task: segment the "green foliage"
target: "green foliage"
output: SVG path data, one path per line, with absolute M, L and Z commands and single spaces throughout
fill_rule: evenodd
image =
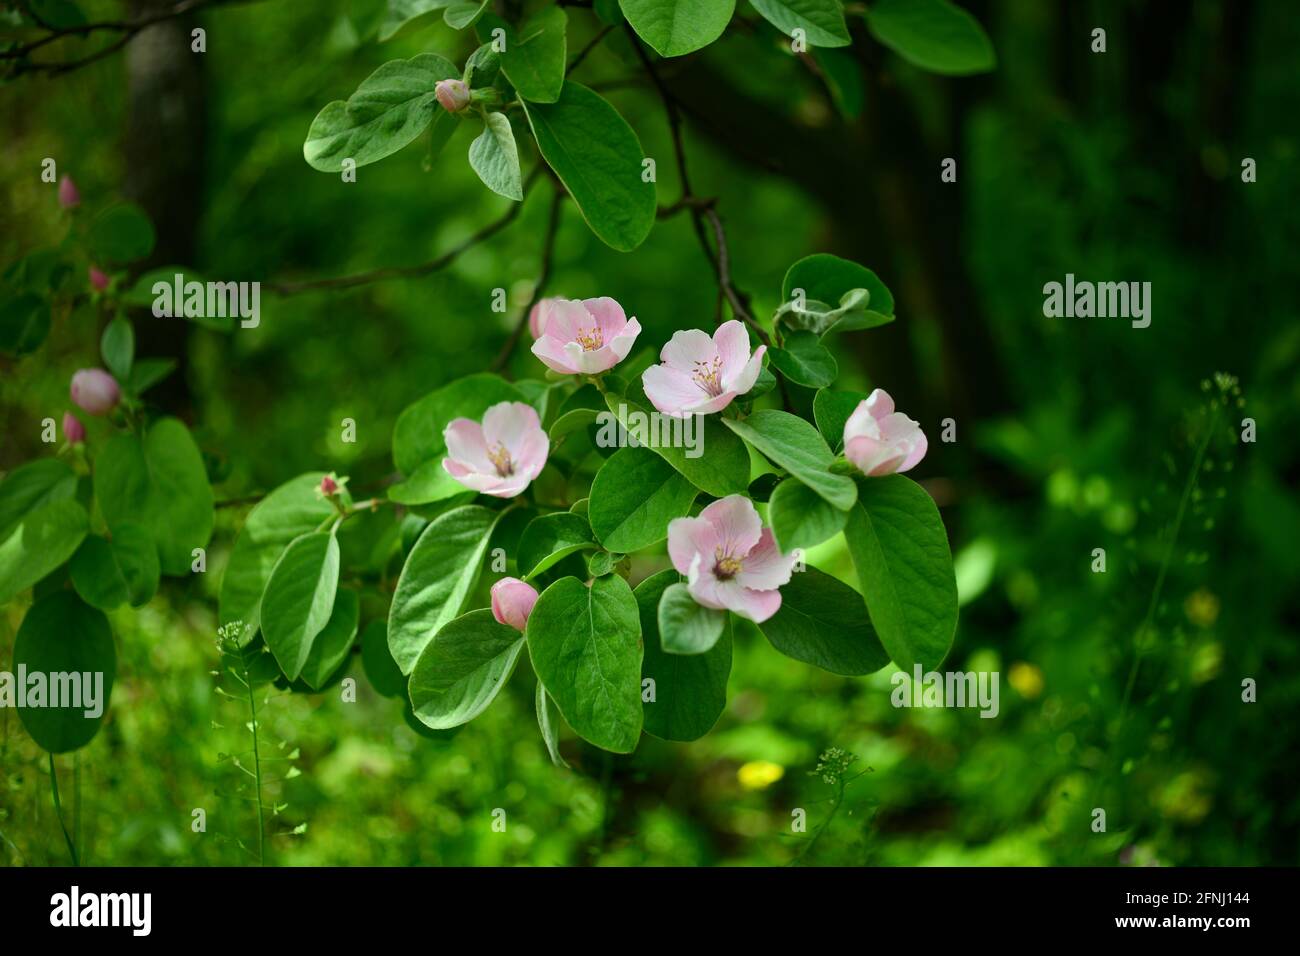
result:
M 131 523 L 122 523 L 113 528 L 110 537 L 88 534 L 70 561 L 69 570 L 75 590 L 88 605 L 106 611 L 112 610 L 126 603 L 138 608 L 151 600 L 158 588 L 161 571 L 157 548 L 152 537 L 142 526 Z
M 628 22 L 642 39 L 663 57 L 675 57 L 694 52 L 712 43 L 720 37 L 730 21 L 735 9 L 735 0 L 619 0 L 619 6 Z
M 401 472 L 410 476 L 424 463 L 441 458 L 445 450 L 444 429 L 456 417 L 480 419 L 487 408 L 504 401 L 524 401 L 524 397 L 517 389 L 496 375 L 481 373 L 456 380 L 416 401 L 403 410 L 394 427 L 392 442 L 393 462 Z
M 523 199 L 522 180 L 517 149 L 509 120 L 501 113 L 487 113 L 484 117 L 484 130 L 471 144 L 469 150 L 469 162 L 484 184 L 493 191 L 507 198 L 519 201 Z
M 919 485 L 902 475 L 860 480 L 857 504 L 851 510 L 845 534 L 872 622 L 892 660 L 906 671 L 919 663 L 925 671 L 939 667 L 951 646 L 957 622 L 957 595 L 947 534 L 933 500 Z
M 664 652 L 668 654 L 695 655 L 709 652 L 718 641 L 725 629 L 727 621 L 727 612 L 704 607 L 697 603 L 684 584 L 676 583 L 668 586 L 663 592 L 657 611 L 657 631 Z
M 97 260 L 107 263 L 126 263 L 146 258 L 153 250 L 156 239 L 154 227 L 146 213 L 134 204 L 122 203 L 106 208 L 90 223 L 87 244 L 90 252 Z
M 486 42 L 495 30 L 501 30 L 505 38 L 505 48 L 500 54 L 501 68 L 522 99 L 539 103 L 553 103 L 559 98 L 565 77 L 567 16 L 560 6 L 547 6 L 521 21 L 517 30 L 510 24 L 491 13 L 486 13 L 477 21 L 476 28 L 479 38 Z
M 992 43 L 977 20 L 969 13 L 947 0 L 878 0 L 867 7 L 867 22 L 874 37 L 916 66 L 941 74 L 962 76 L 990 71 L 997 65 Z
M 476 505 L 466 505 L 447 512 L 428 524 L 408 556 L 394 593 L 388 619 L 388 645 L 393 658 L 405 674 L 410 674 L 421 652 L 443 626 L 458 616 L 479 577 L 488 542 L 501 513 Z
M 725 425 L 777 465 L 785 469 L 835 508 L 846 510 L 853 504 L 857 493 L 852 479 L 828 472 L 834 458 L 826 444 L 811 423 L 790 413 L 775 409 L 763 409 L 743 421 L 725 420 Z
M 331 621 L 339 579 L 340 552 L 337 538 L 332 530 L 309 533 L 293 540 L 273 567 L 261 600 L 261 628 L 267 644 L 285 674 L 291 681 L 299 676 L 311 655 L 315 641 Z
M 541 155 L 561 180 L 594 233 L 610 247 L 626 253 L 644 242 L 655 222 L 656 206 L 655 183 L 642 178 L 642 161 L 645 155 L 635 132 L 608 102 L 581 84 L 566 79 L 555 103 L 523 103 Z
M 872 673 L 886 666 L 890 661 L 867 616 L 861 596 L 846 584 L 810 566 L 792 575 L 790 583 L 782 589 L 782 606 L 775 615 L 758 626 L 776 650 L 787 656 L 837 674 L 860 675 Z
M 809 45 L 824 47 L 843 47 L 851 43 L 840 0 L 749 0 L 750 4 L 770 23 L 783 33 L 794 37 L 794 30 L 801 30 Z
M 44 702 L 35 704 L 30 695 L 35 692 L 29 681 L 27 706 L 18 708 L 18 717 L 39 746 L 51 753 L 64 753 L 82 748 L 96 736 L 106 713 L 116 673 L 116 654 L 110 627 L 103 613 L 84 604 L 72 592 L 58 591 L 38 600 L 27 612 L 15 638 L 13 650 L 14 667 L 23 667 L 28 675 L 39 674 L 43 678 Z M 55 706 L 55 675 L 67 675 L 75 684 L 62 685 L 58 692 L 62 706 Z M 95 707 L 93 712 L 88 703 L 94 698 Z M 84 684 L 93 681 L 94 688 Z
M 632 437 L 655 452 L 702 492 L 719 497 L 747 491 L 749 479 L 749 457 L 743 442 L 728 431 L 717 417 L 707 416 L 695 423 L 701 432 L 699 449 L 702 453 L 693 458 L 688 449 L 654 440 L 646 408 L 633 397 L 610 394 L 606 397 L 609 408 Z
M 324 107 L 312 122 L 303 149 L 304 159 L 314 168 L 324 172 L 340 172 L 345 160 L 351 160 L 359 167 L 378 161 L 405 147 L 427 128 L 437 107 L 433 88 L 439 80 L 459 78 L 460 73 L 451 62 L 436 54 L 424 53 L 407 60 L 387 62 L 365 79 L 347 101 L 332 101 Z
M 562 512 L 541 516 L 531 521 L 525 529 L 519 541 L 517 552 L 517 566 L 525 579 L 533 578 L 549 569 L 566 557 L 577 552 L 598 547 L 587 517 L 573 513 Z
M 773 491 L 769 503 L 769 517 L 774 536 L 781 550 L 788 553 L 796 549 L 807 549 L 822 543 L 843 530 L 848 518 L 848 512 L 829 503 L 814 490 L 793 476 L 781 481 Z
M 483 609 L 470 612 L 447 623 L 422 651 L 411 673 L 409 689 L 411 702 L 416 718 L 432 729 L 448 729 L 470 722 L 492 703 L 512 673 L 524 644 L 520 632 L 495 620 L 490 610 Z
M 670 520 L 687 514 L 698 493 L 697 489 L 665 460 L 646 448 L 629 447 L 617 450 L 601 467 L 592 483 L 588 514 L 592 530 L 606 549 L 624 553 L 640 550 L 665 539 Z
M 616 753 L 630 753 L 636 746 L 642 723 L 640 676 L 642 660 L 641 628 L 636 600 L 626 581 L 615 574 L 595 579 L 589 587 L 573 576 L 559 579 L 541 594 L 528 620 L 526 635 L 530 658 L 537 675 L 567 723 L 585 740 Z
M 834 357 L 819 341 L 817 335 L 810 331 L 796 330 L 785 336 L 783 347 L 773 347 L 769 353 L 772 365 L 791 382 L 813 388 L 820 388 L 831 385 L 838 376 L 838 366 Z

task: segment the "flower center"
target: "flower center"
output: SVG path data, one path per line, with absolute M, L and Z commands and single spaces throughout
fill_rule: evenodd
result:
M 714 574 L 718 579 L 723 581 L 732 579 L 743 567 L 741 559 L 724 553 L 722 548 L 715 548 L 715 557 Z
M 599 327 L 593 327 L 585 329 L 579 328 L 576 335 L 576 340 L 582 347 L 584 351 L 594 351 L 599 349 L 604 345 L 603 338 L 603 334 Z
M 487 453 L 499 476 L 503 478 L 511 476 L 514 470 L 514 464 L 511 459 L 509 452 L 503 444 L 499 442 L 489 449 Z
M 695 369 L 691 376 L 696 384 L 707 394 L 711 397 L 716 397 L 722 393 L 721 374 L 722 361 L 720 357 L 716 357 L 710 361 L 694 361 Z

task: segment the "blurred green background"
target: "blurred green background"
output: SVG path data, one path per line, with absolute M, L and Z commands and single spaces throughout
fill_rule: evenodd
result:
M 1287 0 L 1161 2 L 964 2 L 989 31 L 1000 60 L 994 73 L 965 79 L 925 75 L 872 42 L 854 16 L 855 51 L 802 59 L 744 3 L 722 42 L 663 68 L 687 112 L 685 134 L 695 193 L 719 199 L 737 284 L 770 316 L 787 265 L 814 251 L 832 252 L 874 268 L 897 296 L 896 324 L 836 340 L 842 387 L 883 386 L 930 435 L 930 454 L 913 473 L 940 502 L 956 561 L 963 616 L 945 669 L 999 671 L 1002 712 L 892 708 L 890 674 L 844 679 L 778 656 L 755 630 L 738 630 L 728 707 L 711 735 L 687 745 L 645 738 L 636 755 L 610 758 L 562 731 L 571 771 L 553 769 L 536 728 L 527 660 L 484 716 L 452 736 L 415 733 L 397 701 L 373 693 L 354 654 L 359 701 L 280 693 L 261 714 L 279 764 L 268 862 L 283 864 L 1017 864 L 1293 865 L 1300 861 L 1300 648 L 1298 262 L 1300 258 L 1300 90 L 1294 80 L 1300 21 Z M 260 282 L 321 277 L 430 260 L 507 208 L 468 169 L 464 132 L 430 165 L 423 139 L 346 183 L 308 168 L 300 150 L 311 117 L 386 60 L 434 49 L 462 62 L 474 43 L 438 21 L 377 44 L 383 0 L 268 0 L 205 12 L 206 54 L 174 54 L 145 34 L 120 53 L 60 78 L 26 77 L 0 88 L 0 263 L 62 241 L 69 222 L 39 174 L 44 156 L 75 178 L 89 213 L 127 196 L 151 211 L 160 240 L 150 265 L 181 263 L 208 277 Z M 548 201 L 539 188 L 510 227 L 431 276 L 279 298 L 263 290 L 261 327 L 229 336 L 178 320 L 135 317 L 140 355 L 175 356 L 182 368 L 152 398 L 191 423 L 222 500 L 261 493 L 308 469 L 336 470 L 364 488 L 389 474 L 391 425 L 404 406 L 440 384 L 488 365 L 515 319 L 490 310 L 494 287 L 521 306 L 536 276 Z M 244 508 L 221 508 L 207 575 L 168 584 L 147 608 L 112 615 L 120 663 L 108 721 L 90 747 L 57 763 L 89 864 L 246 864 L 257 824 L 229 754 L 247 746 L 241 706 L 216 694 L 215 592 Z M 685 215 L 664 220 L 632 255 L 603 247 L 570 204 L 561 223 L 549 292 L 619 298 L 656 348 L 676 329 L 713 323 L 717 287 Z M 65 409 L 71 372 L 97 362 L 98 316 L 80 311 L 59 318 L 45 347 L 23 360 L 0 359 L 1 471 L 44 453 L 36 423 Z M 45 760 L 10 710 L 0 710 L 0 861 L 12 866 L 66 863 Z M 666 120 L 622 32 L 614 30 L 574 75 L 614 102 L 657 162 L 661 205 L 679 196 Z M 1043 318 L 1043 284 L 1066 276 L 1152 282 L 1153 321 Z M 0 610 L 0 670 L 6 669 L 25 602 Z M 569 9 L 570 54 L 600 28 L 590 9 Z M 814 772 L 831 747 L 855 755 L 849 776 Z M 833 540 L 810 560 L 847 577 L 848 559 Z M 520 348 L 510 371 L 537 377 L 540 366 Z M 939 181 L 943 158 L 957 158 L 957 183 Z M 121 11 L 117 3 L 86 3 L 95 20 Z M 356 444 L 338 440 L 343 417 L 357 421 Z M 1096 26 L 1109 34 L 1106 54 L 1088 51 Z M 191 833 L 192 809 L 206 809 L 208 833 Z M 808 833 L 790 832 L 795 808 L 808 811 Z M 1257 442 L 1238 441 L 1244 417 L 1257 422 Z M 1240 181 L 1244 157 L 1257 161 L 1258 182 Z M 1092 573 L 1093 548 L 1107 549 L 1107 572 Z M 1243 679 L 1257 681 L 1258 702 L 1242 703 Z M 1092 832 L 1093 807 L 1106 809 L 1107 832 Z M 944 418 L 956 421 L 956 442 L 938 440 Z

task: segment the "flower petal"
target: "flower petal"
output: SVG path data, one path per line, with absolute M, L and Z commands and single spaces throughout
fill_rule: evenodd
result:
M 742 557 L 751 551 L 759 542 L 762 530 L 761 520 L 752 502 L 743 495 L 733 494 L 713 502 L 702 510 L 699 517 L 711 523 L 717 531 L 725 554 L 736 557 Z
M 541 430 L 540 420 L 536 410 L 526 403 L 518 402 L 502 402 L 488 408 L 483 419 L 482 435 L 487 447 L 491 448 L 499 443 L 512 452 L 529 433 Z
M 712 337 L 718 355 L 722 361 L 722 380 L 726 381 L 737 376 L 745 366 L 750 356 L 750 345 L 748 333 L 741 321 L 733 319 L 723 323 L 717 328 Z
M 724 386 L 739 395 L 744 395 L 752 389 L 762 369 L 762 358 L 766 350 L 766 345 L 760 345 L 754 352 L 752 356 L 731 382 L 724 377 Z
M 613 338 L 629 323 L 622 306 L 611 297 L 596 297 L 582 300 L 582 304 L 602 334 L 604 341 L 608 343 Z
M 561 341 L 548 335 L 544 334 L 534 342 L 531 350 L 534 355 L 552 370 L 562 374 L 575 374 L 579 371 L 573 367 Z
M 758 544 L 742 559 L 742 570 L 735 576 L 744 587 L 756 590 L 773 590 L 789 582 L 796 559 L 793 555 L 783 555 L 777 546 L 771 529 L 763 528 Z
M 661 361 L 671 367 L 688 375 L 694 372 L 696 362 L 712 362 L 717 356 L 717 351 L 712 338 L 704 331 L 697 329 L 678 330 L 660 352 Z
M 450 422 L 444 430 L 443 435 L 449 457 L 466 466 L 467 470 L 488 473 L 495 470 L 487 453 L 487 447 L 483 428 L 478 422 L 465 418 L 457 418 Z
M 671 520 L 668 526 L 668 553 L 675 569 L 681 574 L 689 575 L 696 558 L 712 561 L 716 549 L 722 542 L 714 525 L 710 522 L 699 517 L 682 517 Z
M 709 398 L 687 373 L 662 363 L 650 367 L 642 374 L 642 384 L 648 398 L 661 413 L 680 418 L 687 416 L 689 408 Z

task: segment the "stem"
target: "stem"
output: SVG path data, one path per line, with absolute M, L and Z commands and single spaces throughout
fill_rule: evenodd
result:
M 561 216 L 564 194 L 557 184 L 553 193 L 549 219 L 543 243 L 540 273 L 529 300 L 525 305 L 517 323 L 490 366 L 490 371 L 501 371 L 505 366 L 527 327 L 531 309 L 540 298 L 552 271 L 555 241 Z
M 258 826 L 258 858 L 260 866 L 265 866 L 265 828 L 260 761 L 257 712 L 254 687 L 249 675 L 246 660 L 244 664 L 245 681 L 248 692 L 250 713 L 250 720 L 253 748 Z
M 74 867 L 79 867 L 80 863 L 75 845 L 64 822 L 53 752 L 48 755 L 53 801 L 59 823 Z

